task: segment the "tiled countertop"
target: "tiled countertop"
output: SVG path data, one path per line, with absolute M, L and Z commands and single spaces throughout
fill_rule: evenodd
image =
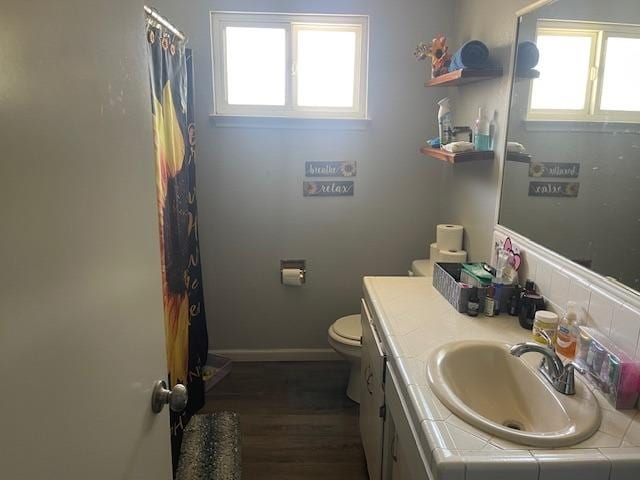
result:
M 529 340 L 531 334 L 520 327 L 516 318 L 504 315 L 493 317 L 480 316 L 473 318 L 457 312 L 431 284 L 432 279 L 425 277 L 364 277 L 364 292 L 386 351 L 389 366 L 400 383 L 398 387 L 409 408 L 412 422 L 419 437 L 420 445 L 430 464 L 429 468 L 435 478 L 445 480 L 504 479 L 530 480 L 566 480 L 574 478 L 582 480 L 640 480 L 640 412 L 636 410 L 615 410 L 599 393 L 595 392 L 602 409 L 603 419 L 599 431 L 589 439 L 572 447 L 549 450 L 541 450 L 503 440 L 479 430 L 456 417 L 435 397 L 427 383 L 427 361 L 432 351 L 440 345 L 454 340 L 479 339 L 503 341 L 511 344 Z M 531 354 L 521 357 L 533 368 L 539 361 L 538 354 Z

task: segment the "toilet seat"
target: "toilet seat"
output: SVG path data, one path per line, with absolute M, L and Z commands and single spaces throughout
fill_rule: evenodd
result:
M 362 349 L 361 342 L 362 330 L 360 314 L 355 314 L 342 317 L 335 321 L 328 329 L 328 343 L 334 350 L 350 364 L 349 380 L 346 392 L 348 398 L 360 404 L 361 392 L 360 384 L 361 364 L 361 353 Z
M 333 323 L 329 329 L 329 334 L 332 339 L 343 344 L 360 347 L 360 341 L 362 334 L 362 328 L 359 314 L 355 314 L 339 318 L 336 322 Z

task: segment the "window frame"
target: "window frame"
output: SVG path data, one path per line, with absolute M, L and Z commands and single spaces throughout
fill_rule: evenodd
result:
M 585 107 L 581 110 L 551 109 L 531 109 L 535 78 L 529 85 L 529 94 L 526 120 L 531 121 L 557 121 L 605 123 L 640 123 L 640 112 L 633 112 L 617 110 L 604 110 L 600 108 L 603 90 L 604 73 L 606 65 L 606 47 L 609 37 L 626 37 L 640 39 L 640 26 L 634 25 L 580 21 L 567 21 L 544 19 L 537 22 L 535 38 L 537 44 L 539 34 L 562 36 L 588 36 L 592 38 L 590 56 L 590 69 L 587 88 L 585 95 Z
M 365 15 L 328 15 L 252 12 L 210 11 L 210 22 L 212 47 L 211 51 L 213 90 L 213 116 L 226 117 L 263 117 L 354 120 L 367 120 L 368 62 L 368 35 L 369 17 Z M 285 66 L 285 104 L 281 106 L 251 105 L 233 105 L 228 103 L 227 84 L 225 28 L 230 27 L 284 28 L 285 32 L 286 61 Z M 297 93 L 297 84 L 295 74 L 295 67 L 297 60 L 297 31 L 306 29 L 355 31 L 356 36 L 356 57 L 354 63 L 354 107 L 301 107 L 296 105 Z

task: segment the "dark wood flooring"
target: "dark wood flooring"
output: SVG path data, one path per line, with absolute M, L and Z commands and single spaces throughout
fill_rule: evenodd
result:
M 344 362 L 286 362 L 250 363 L 234 363 L 232 372 L 209 392 L 201 413 L 229 410 L 239 413 L 242 436 L 242 480 L 313 480 L 318 479 L 353 480 L 368 479 L 358 426 L 358 406 L 346 397 L 345 391 L 350 367 Z

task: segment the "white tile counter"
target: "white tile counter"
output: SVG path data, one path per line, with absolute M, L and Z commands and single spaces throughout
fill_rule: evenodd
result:
M 434 478 L 441 480 L 497 480 L 501 479 L 536 480 L 575 479 L 586 480 L 640 480 L 640 412 L 636 410 L 615 410 L 599 393 L 595 392 L 602 409 L 603 419 L 599 431 L 589 439 L 572 447 L 549 450 L 541 450 L 499 439 L 479 430 L 456 417 L 437 399 L 428 386 L 426 369 L 429 356 L 436 347 L 453 340 L 480 339 L 501 341 L 511 344 L 529 340 L 532 334 L 520 327 L 517 318 L 504 315 L 493 317 L 478 316 L 474 318 L 457 312 L 431 284 L 432 279 L 424 277 L 364 277 L 364 294 L 386 351 L 389 366 L 398 380 L 399 393 L 407 404 L 411 422 L 418 433 L 420 446 L 429 463 L 428 467 Z M 522 357 L 533 369 L 539 362 L 539 354 L 528 354 Z

